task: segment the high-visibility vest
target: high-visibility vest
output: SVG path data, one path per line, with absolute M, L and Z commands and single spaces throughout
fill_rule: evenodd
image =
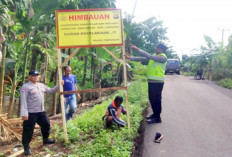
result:
M 164 81 L 165 72 L 165 68 L 167 63 L 167 61 L 164 63 L 157 62 L 153 60 L 149 60 L 147 71 L 147 79 L 151 80 Z M 167 59 L 166 55 L 164 53 L 156 54 L 156 53 L 153 55 L 158 56 L 156 55 L 161 55 L 165 57 Z

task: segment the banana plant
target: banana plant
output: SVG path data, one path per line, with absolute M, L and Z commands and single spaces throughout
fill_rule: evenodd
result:
M 12 118 L 13 116 L 13 111 L 15 103 L 15 97 L 16 89 L 18 85 L 18 84 L 21 80 L 21 76 L 18 76 L 19 64 L 20 63 L 16 62 L 14 68 L 14 76 L 12 80 L 11 77 L 10 77 L 6 75 L 7 79 L 10 81 L 11 85 L 11 94 L 9 103 L 8 112 L 8 118 Z
M 4 83 L 5 67 L 5 61 L 6 51 L 5 46 L 2 47 L 4 47 L 1 53 L 2 46 L 2 42 L 3 43 L 5 39 L 3 35 L 2 27 L 8 28 L 6 27 L 10 24 L 11 20 L 9 13 L 9 12 L 8 8 L 5 5 L 4 6 L 0 0 L 0 49 L 1 47 L 0 51 L 2 58 L 0 60 L 1 60 L 0 63 L 1 67 L 0 65 L 0 113 L 2 109 L 3 99 L 3 93 L 4 95 L 3 90 Z
M 33 49 L 30 48 L 32 41 L 33 36 L 37 34 L 37 32 L 40 32 L 44 27 L 42 26 L 52 25 L 53 27 L 55 23 L 54 20 L 54 11 L 60 6 L 61 2 L 53 0 L 39 0 L 41 1 L 33 0 L 20 0 L 14 3 L 16 10 L 16 17 L 17 21 L 22 27 L 26 37 L 26 41 L 24 53 L 24 64 L 22 80 L 23 84 L 25 81 L 25 75 L 27 70 L 28 62 L 28 56 L 29 52 Z M 53 21 L 53 25 L 52 24 Z

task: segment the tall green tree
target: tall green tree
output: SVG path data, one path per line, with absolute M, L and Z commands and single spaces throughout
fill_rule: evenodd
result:
M 124 26 L 124 30 L 126 33 L 126 49 L 128 54 L 132 54 L 132 53 L 130 49 L 130 44 L 133 44 L 151 54 L 155 52 L 156 45 L 161 42 L 162 43 L 167 43 L 168 39 L 166 35 L 167 31 L 167 28 L 163 27 L 163 21 L 156 19 L 158 18 L 152 17 L 147 19 L 142 22 L 132 22 L 131 19 L 132 19 L 130 15 L 127 15 L 125 19 L 123 20 Z M 178 58 L 178 57 L 173 50 L 171 46 L 168 46 L 169 48 L 166 53 L 169 59 L 170 58 Z M 139 55 L 135 51 L 133 55 Z

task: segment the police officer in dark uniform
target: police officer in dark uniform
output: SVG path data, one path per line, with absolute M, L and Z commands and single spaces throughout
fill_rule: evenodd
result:
M 148 124 L 157 123 L 161 123 L 162 121 L 160 115 L 161 115 L 162 107 L 162 92 L 164 84 L 165 74 L 165 69 L 167 62 L 167 57 L 165 53 L 168 47 L 161 43 L 159 43 L 156 47 L 155 52 L 153 55 L 148 53 L 149 52 L 144 51 L 137 47 L 131 44 L 131 48 L 138 51 L 138 52 L 142 57 L 134 57 L 125 55 L 126 59 L 129 59 L 133 61 L 148 61 L 147 72 L 148 91 L 150 103 L 152 108 L 153 112 L 151 115 L 146 117 L 147 121 Z
M 43 84 L 38 82 L 39 78 L 39 72 L 34 70 L 33 70 L 29 72 L 29 78 L 28 76 L 29 81 L 22 86 L 20 93 L 20 100 L 21 110 L 20 114 L 23 120 L 24 120 L 23 124 L 22 143 L 24 147 L 24 154 L 30 156 L 31 152 L 29 144 L 32 138 L 33 133 L 36 122 L 41 128 L 41 130 L 43 138 L 43 144 L 51 144 L 55 143 L 55 140 L 52 140 L 48 138 L 50 133 L 50 123 L 48 118 L 44 109 L 44 95 L 45 93 L 50 94 L 57 92 L 59 88 L 58 85 L 53 88 L 50 88 Z

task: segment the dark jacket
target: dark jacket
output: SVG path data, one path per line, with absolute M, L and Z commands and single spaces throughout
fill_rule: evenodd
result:
M 124 109 L 123 105 L 119 105 L 121 106 L 118 108 L 116 108 L 116 106 L 114 102 L 114 100 L 107 108 L 104 118 L 106 116 L 112 116 L 114 121 L 115 122 L 121 126 L 125 126 L 126 124 L 125 122 L 121 120 L 119 116 L 117 115 L 117 111 L 121 110 L 121 113 L 126 114 L 126 110 Z

